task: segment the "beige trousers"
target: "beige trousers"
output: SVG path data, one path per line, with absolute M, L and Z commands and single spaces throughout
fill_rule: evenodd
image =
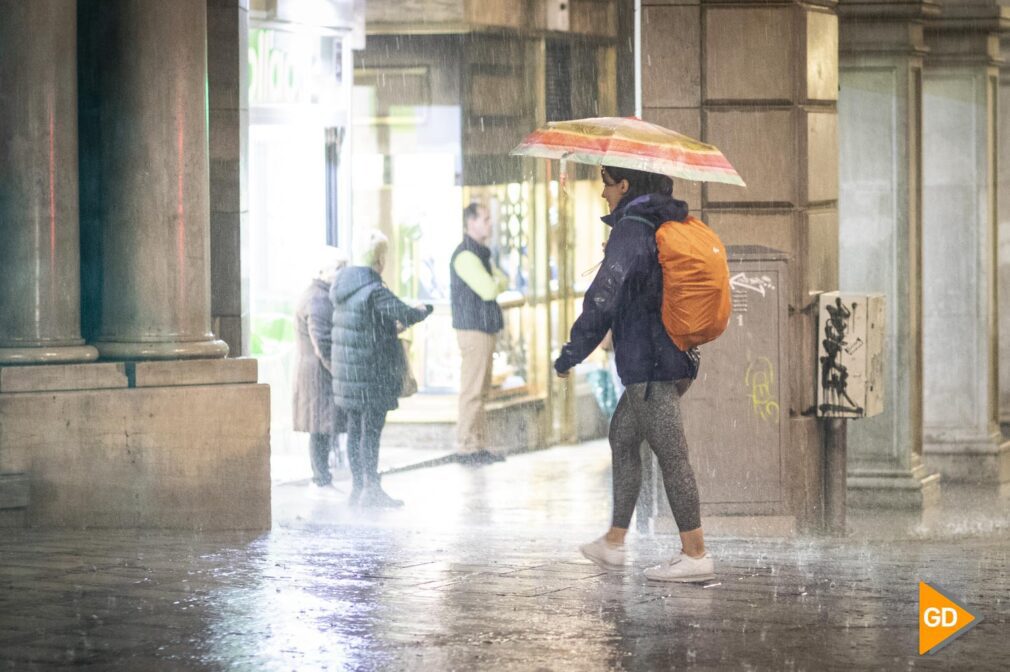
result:
M 456 330 L 457 337 L 462 356 L 462 367 L 460 384 L 457 435 L 457 450 L 466 454 L 487 449 L 487 427 L 485 403 L 491 383 L 492 362 L 496 341 L 496 335 L 474 330 Z

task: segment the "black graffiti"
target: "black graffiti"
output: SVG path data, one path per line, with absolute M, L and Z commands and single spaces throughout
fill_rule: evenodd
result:
M 847 368 L 841 361 L 841 354 L 847 344 L 845 338 L 849 320 L 853 313 L 837 298 L 834 305 L 827 306 L 829 317 L 825 325 L 822 344 L 827 355 L 820 358 L 821 368 L 821 384 L 825 401 L 818 409 L 823 413 L 851 413 L 860 416 L 864 414 L 864 409 L 854 402 L 848 394 L 847 385 L 849 374 Z M 853 309 L 857 308 L 855 303 Z

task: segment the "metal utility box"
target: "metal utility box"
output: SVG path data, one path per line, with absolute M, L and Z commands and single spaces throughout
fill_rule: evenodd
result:
M 789 440 L 789 369 L 795 354 L 788 341 L 788 289 L 787 254 L 761 246 L 731 246 L 727 248 L 730 271 L 733 307 L 729 328 L 714 342 L 701 346 L 700 374 L 681 402 L 691 461 L 699 487 L 703 516 L 724 515 L 779 516 L 780 528 L 796 523 L 789 506 L 790 469 Z M 656 531 L 669 532 L 676 530 L 663 490 L 663 485 L 653 458 L 651 483 L 654 489 L 643 492 L 645 505 L 639 514 L 646 515 L 651 504 Z
M 821 417 L 844 418 L 858 418 L 874 416 L 883 412 L 883 359 L 885 328 L 885 300 L 883 294 L 863 294 L 832 292 L 821 294 L 819 303 L 818 358 L 817 415 Z

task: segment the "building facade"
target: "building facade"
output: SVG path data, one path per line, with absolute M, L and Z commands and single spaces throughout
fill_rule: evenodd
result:
M 493 418 L 513 450 L 597 436 L 604 427 L 583 374 L 604 365 L 599 353 L 571 380 L 553 377 L 550 362 L 567 337 L 605 238 L 597 170 L 507 155 L 523 135 L 550 120 L 632 113 L 720 146 L 748 187 L 677 182 L 677 194 L 745 260 L 774 268 L 781 321 L 757 341 L 758 303 L 738 303 L 733 320 L 745 346 L 712 345 L 703 352 L 703 376 L 684 403 L 708 519 L 748 533 L 816 528 L 825 521 L 834 458 L 827 423 L 815 413 L 819 382 L 817 296 L 826 291 L 883 292 L 887 297 L 885 412 L 849 423 L 847 473 L 850 504 L 920 509 L 933 505 L 943 481 L 1002 485 L 1010 480 L 1010 452 L 1000 429 L 1008 420 L 1006 246 L 1004 56 L 1007 11 L 995 0 L 887 2 L 808 0 L 347 1 L 245 0 L 33 0 L 0 2 L 0 266 L 0 525 L 263 527 L 269 524 L 269 455 L 285 443 L 286 318 L 312 248 L 331 243 L 349 250 L 356 232 L 379 227 L 394 242 L 385 280 L 399 295 L 436 304 L 436 314 L 413 332 L 412 354 L 422 391 L 393 416 L 389 434 L 444 442 L 451 436 L 458 362 L 448 316 L 448 259 L 461 234 L 460 210 L 473 199 L 487 204 L 495 222 L 493 253 L 511 280 L 494 372 Z

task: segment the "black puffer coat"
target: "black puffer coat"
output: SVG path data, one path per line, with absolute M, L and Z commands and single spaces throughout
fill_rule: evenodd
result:
M 353 266 L 342 271 L 330 290 L 330 299 L 334 307 L 332 335 L 332 364 L 333 394 L 336 405 L 345 409 L 362 409 L 391 410 L 397 408 L 401 389 L 404 361 L 402 348 L 397 337 L 397 322 L 408 327 L 426 318 L 431 311 L 412 308 L 393 295 L 383 284 L 380 276 L 371 267 Z
M 341 433 L 345 431 L 346 420 L 343 411 L 334 404 L 332 395 L 331 362 L 331 340 L 333 308 L 328 295 L 331 285 L 320 279 L 315 279 L 301 296 L 296 307 L 295 326 L 297 341 L 297 360 L 293 394 L 293 429 L 297 431 L 326 434 Z

